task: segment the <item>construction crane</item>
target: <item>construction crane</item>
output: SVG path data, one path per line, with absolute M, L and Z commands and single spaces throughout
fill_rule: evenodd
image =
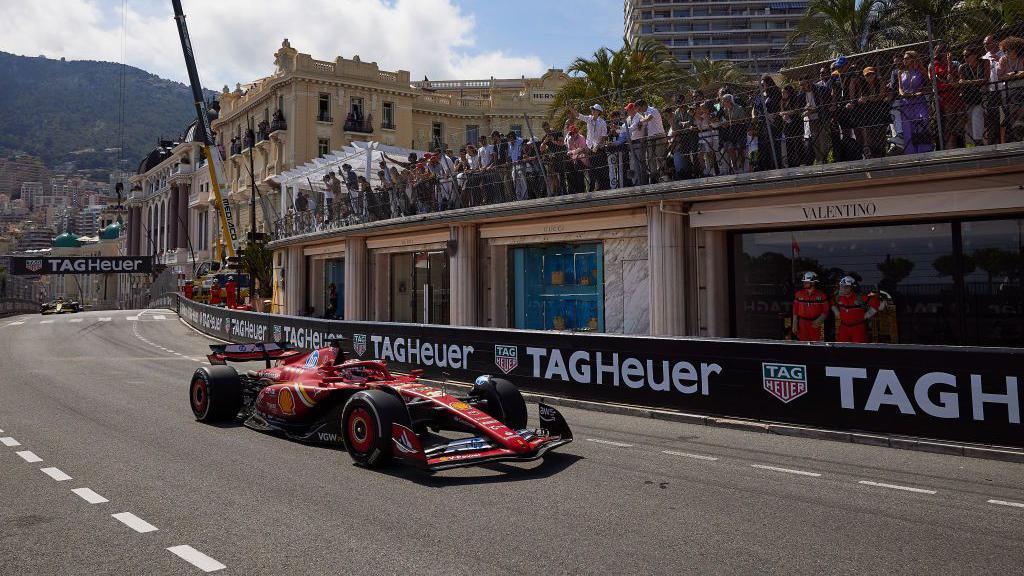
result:
M 197 115 L 197 122 L 194 140 L 200 143 L 209 168 L 212 188 L 219 215 L 223 235 L 226 240 L 227 257 L 235 257 L 238 246 L 238 238 L 233 219 L 232 211 L 227 199 L 223 161 L 214 139 L 192 48 L 182 7 L 180 0 L 172 0 L 173 8 Z

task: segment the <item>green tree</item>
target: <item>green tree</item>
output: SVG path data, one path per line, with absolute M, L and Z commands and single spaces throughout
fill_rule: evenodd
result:
M 947 277 L 945 276 L 953 277 L 957 272 L 955 255 L 947 254 L 937 258 L 933 261 L 932 266 L 940 276 Z M 970 255 L 964 254 L 961 259 L 961 266 L 965 276 L 974 272 L 976 268 L 974 260 Z
M 251 242 L 246 247 L 241 260 L 245 270 L 249 273 L 251 280 L 254 284 L 251 288 L 253 294 L 257 295 L 261 298 L 268 298 L 272 296 L 272 264 L 273 252 L 269 250 L 264 242 Z
M 884 261 L 875 266 L 883 274 L 883 280 L 886 284 L 894 287 L 908 276 L 909 276 L 915 266 L 914 262 L 908 259 L 900 257 L 894 257 L 887 255 Z
M 705 59 L 693 61 L 692 66 L 686 77 L 686 82 L 689 87 L 699 89 L 709 96 L 720 87 L 727 84 L 736 85 L 742 85 L 750 83 L 750 76 L 732 61 L 720 60 L 712 60 L 706 57 Z
M 986 272 L 988 279 L 988 283 L 992 285 L 994 277 L 1010 273 L 1015 268 L 1014 264 L 1015 256 L 1009 252 L 998 248 L 984 248 L 974 251 L 973 257 L 977 264 L 977 267 Z
M 830 59 L 846 54 L 853 54 L 887 46 L 886 33 L 892 10 L 881 0 L 810 0 L 805 14 L 798 23 L 790 38 L 790 46 L 799 41 L 807 42 L 807 48 L 795 59 L 799 63 L 807 63 Z
M 676 92 L 683 83 L 684 76 L 675 59 L 664 44 L 647 39 L 624 40 L 623 47 L 616 51 L 603 46 L 589 58 L 578 57 L 568 67 L 567 72 L 571 78 L 556 94 L 552 102 L 550 112 L 553 119 L 559 124 L 565 121 L 565 107 L 572 106 L 582 110 L 597 102 L 608 111 L 622 107 L 625 103 L 645 96 L 655 105 L 663 96 Z

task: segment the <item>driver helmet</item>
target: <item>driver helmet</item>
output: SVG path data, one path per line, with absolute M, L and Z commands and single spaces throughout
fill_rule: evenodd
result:
M 808 271 L 803 274 L 802 282 L 818 283 L 818 275 L 812 271 Z
M 474 382 L 474 386 L 479 386 L 484 384 L 491 380 L 491 376 L 489 375 L 480 375 Z
M 847 286 L 852 287 L 856 286 L 856 280 L 851 276 L 845 276 L 840 280 L 839 285 L 840 287 Z

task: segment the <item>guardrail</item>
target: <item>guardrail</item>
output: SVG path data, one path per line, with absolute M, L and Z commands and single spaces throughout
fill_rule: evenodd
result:
M 1024 447 L 1019 383 L 1024 380 L 1024 349 L 898 345 L 874 345 L 773 342 L 702 338 L 664 338 L 384 323 L 334 321 L 233 311 L 164 295 L 164 302 L 193 327 L 213 336 L 234 342 L 285 341 L 309 350 L 343 336 L 345 352 L 358 359 L 380 358 L 401 369 L 423 369 L 430 376 L 470 381 L 482 374 L 504 375 L 525 390 L 585 400 L 674 409 L 682 411 L 831 428 Z
M 37 302 L 25 299 L 0 299 L 0 317 L 4 317 L 13 315 L 39 312 L 41 305 Z

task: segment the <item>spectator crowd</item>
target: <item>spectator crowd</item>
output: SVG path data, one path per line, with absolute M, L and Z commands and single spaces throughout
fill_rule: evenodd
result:
M 278 227 L 280 236 L 357 223 L 497 203 L 583 193 L 673 181 L 1010 142 L 1024 140 L 1024 39 L 1016 36 L 990 37 L 955 51 L 945 43 L 936 45 L 930 57 L 914 50 L 895 52 L 885 67 L 860 56 L 842 57 L 815 70 L 816 76 L 789 78 L 780 85 L 777 75 L 762 75 L 758 88 L 724 85 L 711 94 L 695 88 L 674 95 L 662 106 L 642 97 L 611 111 L 596 103 L 586 103 L 586 111 L 571 106 L 562 111 L 566 120 L 560 127 L 545 122 L 535 137 L 512 131 L 482 136 L 455 151 L 442 145 L 421 156 L 413 153 L 406 158 L 380 157 L 375 187 L 347 164 L 323 177 L 323 204 L 317 209 L 303 191 Z

